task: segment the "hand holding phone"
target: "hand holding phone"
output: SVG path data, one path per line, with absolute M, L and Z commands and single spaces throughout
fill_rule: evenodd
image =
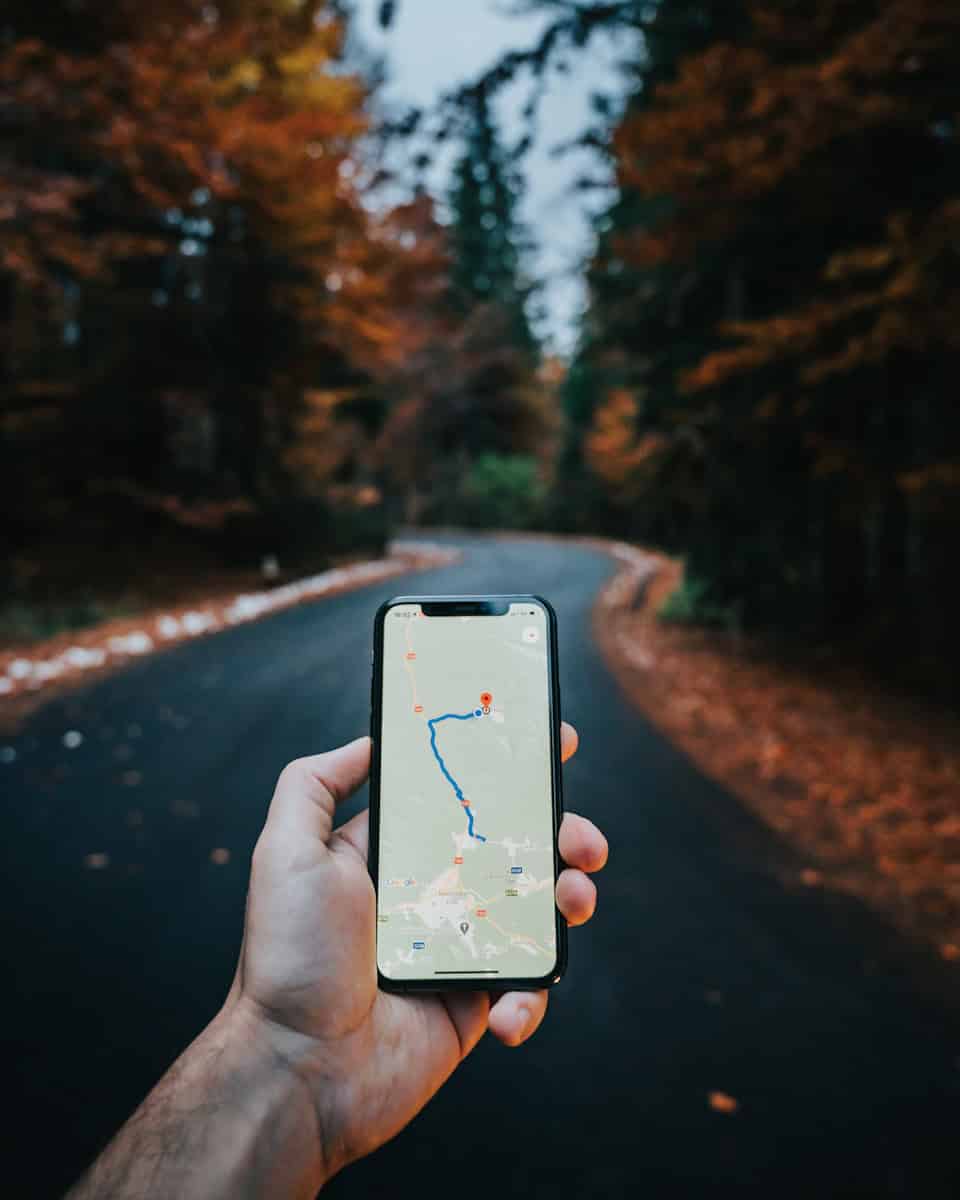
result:
M 292 1100 L 282 1108 L 285 1121 L 295 1119 L 307 1097 L 313 1108 L 300 1125 L 311 1137 L 320 1132 L 325 1177 L 392 1137 L 415 1115 L 487 1031 L 507 1045 L 519 1046 L 535 1033 L 547 1010 L 548 991 L 530 988 L 456 991 L 446 994 L 394 994 L 378 987 L 375 959 L 376 899 L 368 867 L 368 814 L 365 810 L 336 828 L 336 811 L 365 782 L 371 757 L 370 740 L 363 738 L 338 749 L 295 761 L 282 772 L 254 858 L 240 962 L 224 1014 L 246 1051 L 267 1047 L 267 1061 L 292 1077 Z M 556 901 L 565 923 L 582 926 L 594 912 L 596 890 L 587 873 L 598 871 L 606 860 L 606 839 L 589 820 L 567 812 L 558 835 L 562 869 L 556 887 Z M 577 733 L 567 724 L 561 726 L 562 755 L 568 759 L 577 748 Z M 291 1144 L 283 1143 L 284 1162 L 291 1157 Z M 264 1092 L 264 1081 L 257 1079 L 256 1095 Z
M 534 1034 L 545 1014 L 548 994 L 526 975 L 513 991 L 498 976 L 492 995 L 462 970 L 458 995 L 395 995 L 377 985 L 376 897 L 368 865 L 370 820 L 365 811 L 335 828 L 336 808 L 367 780 L 372 742 L 360 737 L 343 748 L 290 762 L 281 774 L 253 858 L 240 960 L 224 1008 L 180 1059 L 71 1195 L 100 1195 L 104 1178 L 126 1180 L 134 1190 L 146 1175 L 167 1194 L 179 1194 L 194 1177 L 228 1190 L 238 1170 L 257 1173 L 263 1190 L 312 1195 L 343 1166 L 376 1149 L 411 1120 L 488 1031 L 507 1045 L 518 1046 Z M 563 866 L 551 891 L 554 933 L 590 920 L 597 891 L 586 873 L 600 870 L 606 861 L 606 839 L 589 820 L 567 813 L 554 840 Z M 550 777 L 548 813 L 559 816 L 557 752 L 566 760 L 577 748 L 573 727 L 557 724 L 555 638 L 552 645 L 546 734 L 536 721 L 529 727 L 528 768 L 539 762 L 546 742 Z M 466 833 L 482 848 L 533 854 L 535 847 L 499 838 L 497 807 L 477 799 Z M 547 948 L 552 928 L 546 919 L 541 930 L 509 934 L 512 949 L 537 935 Z M 528 814 L 538 825 L 543 819 L 545 790 L 535 785 Z M 547 983 L 557 976 L 563 953 L 546 950 L 534 972 L 551 962 Z M 144 1129 L 151 1144 L 179 1146 L 177 1155 L 144 1156 Z M 496 712 L 497 696 L 490 690 L 480 701 L 480 720 Z M 204 1113 L 204 1130 L 214 1121 L 213 1137 L 194 1138 L 197 1112 Z M 472 658 L 487 670 L 502 658 Z M 475 782 L 474 768 L 484 757 L 463 761 Z M 542 665 L 524 677 L 543 680 Z M 480 733 L 469 717 L 460 728 Z M 535 647 L 540 641 L 527 632 L 525 644 Z M 428 990 L 437 987 L 431 976 L 422 976 Z M 534 700 L 541 695 L 539 684 L 530 683 Z M 537 878 L 533 894 L 548 891 Z M 484 958 L 497 958 L 495 942 Z

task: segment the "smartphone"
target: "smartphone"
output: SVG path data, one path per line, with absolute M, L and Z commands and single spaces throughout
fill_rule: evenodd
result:
M 562 813 L 556 613 L 545 599 L 532 595 L 477 596 L 400 596 L 385 603 L 375 616 L 371 709 L 370 865 L 377 896 L 376 947 L 379 985 L 387 991 L 542 988 L 558 982 L 566 965 L 566 924 L 556 909 L 555 888 L 559 868 L 558 833 Z

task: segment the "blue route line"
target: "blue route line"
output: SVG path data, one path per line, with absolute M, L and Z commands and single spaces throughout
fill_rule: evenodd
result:
M 436 725 L 443 721 L 451 719 L 462 721 L 474 719 L 480 715 L 480 709 L 464 714 L 448 713 L 428 720 L 427 724 L 430 730 L 430 745 L 442 773 L 452 787 L 457 800 L 462 803 L 464 799 L 462 790 L 447 768 L 440 754 L 436 744 Z M 474 832 L 474 816 L 468 804 L 463 805 L 468 821 L 468 835 L 478 841 L 485 842 L 486 838 L 482 835 Z

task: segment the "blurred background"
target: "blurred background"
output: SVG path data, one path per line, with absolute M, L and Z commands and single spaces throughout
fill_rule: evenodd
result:
M 539 1045 L 512 1059 L 486 1046 L 418 1125 L 335 1187 L 484 1191 L 473 1156 L 486 1153 L 506 1194 L 661 1195 L 950 1196 L 960 1184 L 951 1132 L 960 1091 L 957 972 L 960 961 L 960 404 L 960 9 L 948 0 L 521 0 L 70 0 L 50 5 L 9 0 L 0 23 L 0 493 L 0 754 L 12 985 L 9 1056 L 20 1105 L 15 1195 L 58 1193 L 218 1005 L 235 956 L 247 862 L 273 778 L 283 761 L 364 728 L 371 612 L 391 591 L 543 590 L 560 608 L 566 711 L 586 736 L 571 778 L 577 806 L 606 822 L 615 849 L 597 931 L 573 942 L 571 974 Z M 357 566 L 383 557 L 390 571 L 427 571 L 390 586 Z M 582 1090 L 561 1102 L 551 1082 L 572 1072 Z M 213 631 L 313 595 L 255 625 Z M 556 1161 L 568 1125 L 575 1162 Z

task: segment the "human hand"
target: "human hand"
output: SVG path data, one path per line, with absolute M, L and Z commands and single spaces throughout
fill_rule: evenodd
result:
M 363 737 L 335 751 L 291 762 L 282 772 L 254 855 L 241 957 L 224 1013 L 245 1037 L 265 1045 L 300 1082 L 321 1142 L 314 1150 L 327 1179 L 349 1162 L 373 1151 L 407 1125 L 488 1030 L 510 1047 L 532 1036 L 546 1012 L 547 992 L 511 992 L 494 999 L 486 992 L 438 994 L 390 994 L 378 990 L 375 943 L 375 892 L 367 867 L 368 815 L 365 810 L 334 832 L 334 810 L 365 781 L 369 770 L 370 740 Z M 597 891 L 586 873 L 599 870 L 607 860 L 607 841 L 591 821 L 567 812 L 560 829 L 559 850 L 566 865 L 556 885 L 557 905 L 570 926 L 583 924 L 593 915 Z M 564 723 L 561 742 L 564 762 L 577 750 L 577 732 Z

